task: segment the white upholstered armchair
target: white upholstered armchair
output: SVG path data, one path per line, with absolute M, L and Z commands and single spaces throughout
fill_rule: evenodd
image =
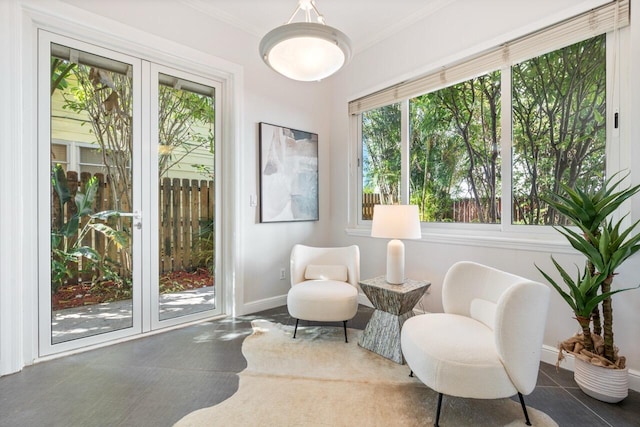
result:
M 404 356 L 413 373 L 430 388 L 439 393 L 435 424 L 438 425 L 443 394 L 466 398 L 493 399 L 510 397 L 518 394 L 527 425 L 530 425 L 523 396 L 531 393 L 535 387 L 537 378 L 550 291 L 545 285 L 486 266 L 471 262 L 460 262 L 453 265 L 445 276 L 442 292 L 443 313 L 433 313 L 416 316 L 405 321 L 401 334 L 401 345 Z
M 287 305 L 289 313 L 296 321 L 293 339 L 295 339 L 299 320 L 327 322 L 343 322 L 345 339 L 348 343 L 346 323 L 356 315 L 358 307 L 358 287 L 360 264 L 359 247 L 354 245 L 347 247 L 326 248 L 295 245 L 292 250 L 290 260 L 291 287 L 287 296 Z

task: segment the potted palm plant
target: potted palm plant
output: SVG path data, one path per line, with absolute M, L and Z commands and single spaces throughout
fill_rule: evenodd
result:
M 558 363 L 562 360 L 564 351 L 573 354 L 576 361 L 574 377 L 581 389 L 588 395 L 607 402 L 618 402 L 628 395 L 628 374 L 623 356 L 618 355 L 618 350 L 614 343 L 612 296 L 617 293 L 637 288 L 613 289 L 612 284 L 616 269 L 626 260 L 640 249 L 640 233 L 633 233 L 640 220 L 625 228 L 623 225 L 626 215 L 615 221 L 611 217 L 621 204 L 640 190 L 640 185 L 615 191 L 626 177 L 618 179 L 616 174 L 605 181 L 600 189 L 588 192 L 563 186 L 566 196 L 556 194 L 553 198 L 543 198 L 545 202 L 565 216 L 576 229 L 565 226 L 555 227 L 586 260 L 585 266 L 572 277 L 552 256 L 552 262 L 562 278 L 562 285 L 536 266 L 541 273 L 570 306 L 580 326 L 580 332 L 560 344 Z

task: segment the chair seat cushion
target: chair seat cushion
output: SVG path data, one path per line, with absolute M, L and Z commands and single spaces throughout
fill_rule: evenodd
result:
M 416 316 L 409 319 L 403 325 L 401 335 L 401 347 L 408 365 L 422 382 L 437 392 L 460 397 L 489 399 L 509 397 L 517 393 L 496 351 L 494 332 L 481 322 L 461 315 L 442 313 L 434 313 Z
M 357 312 L 358 304 L 358 292 L 356 288 L 348 283 L 344 282 L 329 280 L 309 280 L 294 285 L 289 291 L 287 297 L 287 302 L 288 310 L 291 316 L 298 319 L 316 321 L 344 321 L 353 318 Z

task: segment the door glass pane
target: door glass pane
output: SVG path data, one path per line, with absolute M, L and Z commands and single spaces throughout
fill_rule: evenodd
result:
M 214 153 L 215 129 L 214 88 L 160 73 L 158 119 L 159 225 L 159 319 L 164 320 L 195 313 L 215 309 L 214 267 L 215 263 L 215 186 Z
M 52 43 L 51 48 L 51 270 L 51 340 L 53 344 L 132 327 L 132 215 L 132 173 L 131 169 L 132 143 L 132 82 L 130 65 Z M 62 142 L 67 150 L 77 150 L 62 157 L 60 149 Z

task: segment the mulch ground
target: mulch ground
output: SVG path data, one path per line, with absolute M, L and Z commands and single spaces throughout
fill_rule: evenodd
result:
M 105 281 L 94 284 L 88 283 L 71 284 L 60 286 L 56 293 L 52 294 L 52 311 L 121 300 L 131 298 L 131 291 L 130 287 L 123 284 L 119 284 L 112 281 Z M 193 272 L 183 271 L 176 271 L 164 274 L 160 278 L 160 291 L 162 294 L 202 288 L 208 286 L 213 286 L 214 280 L 213 275 L 206 269 L 200 268 Z

